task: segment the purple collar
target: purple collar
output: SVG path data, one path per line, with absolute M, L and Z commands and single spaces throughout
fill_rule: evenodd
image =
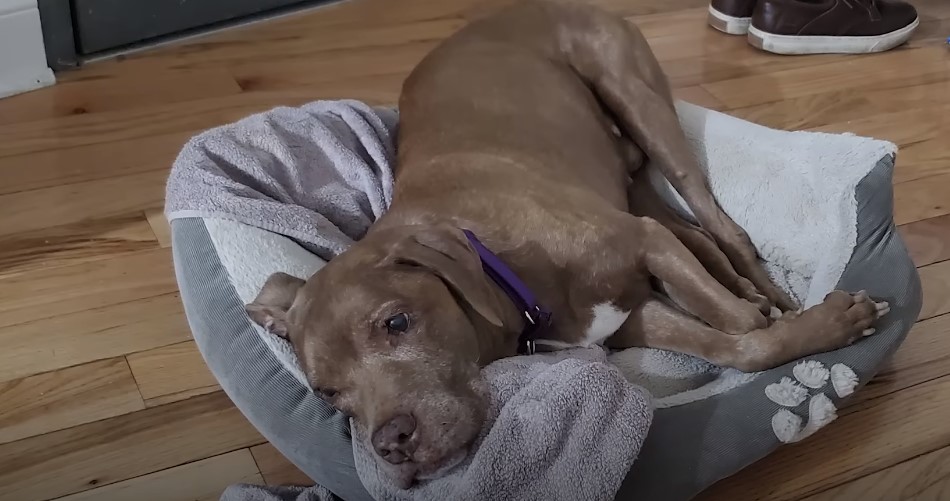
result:
M 552 314 L 549 310 L 539 303 L 534 295 L 528 287 L 501 259 L 481 243 L 471 231 L 463 230 L 465 235 L 480 257 L 484 271 L 509 297 L 523 313 L 527 322 L 518 339 L 518 354 L 533 354 L 535 350 L 535 340 L 538 334 L 550 326 Z

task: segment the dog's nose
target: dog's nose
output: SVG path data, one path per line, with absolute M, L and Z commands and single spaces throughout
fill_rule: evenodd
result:
M 372 433 L 372 443 L 377 454 L 391 464 L 399 464 L 408 460 L 412 450 L 412 436 L 416 429 L 416 422 L 412 415 L 406 414 L 399 414 L 390 419 Z

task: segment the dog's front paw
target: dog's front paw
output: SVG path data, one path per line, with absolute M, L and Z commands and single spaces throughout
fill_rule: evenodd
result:
M 825 301 L 816 307 L 825 318 L 826 322 L 826 328 L 836 333 L 840 347 L 848 345 L 861 338 L 872 334 L 876 331 L 872 326 L 873 322 L 889 313 L 890 309 L 887 302 L 874 302 L 864 290 L 853 294 L 838 290 L 832 292 L 825 297 Z
M 763 294 L 758 291 L 751 281 L 743 277 L 739 277 L 735 286 L 735 293 L 740 297 L 753 304 L 765 316 L 770 316 L 773 308 L 773 303 Z
M 891 311 L 887 302 L 875 302 L 863 291 L 853 294 L 842 291 L 833 291 L 825 297 L 823 302 L 804 311 L 784 314 L 781 320 L 794 328 L 801 345 L 807 348 L 808 353 L 816 353 L 830 351 L 845 347 L 866 336 L 874 334 L 875 330 L 872 326 L 875 321 Z

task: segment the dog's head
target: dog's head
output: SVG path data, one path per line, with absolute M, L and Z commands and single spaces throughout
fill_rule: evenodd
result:
M 487 406 L 487 394 L 480 377 L 480 366 L 488 362 L 499 345 L 487 333 L 499 333 L 502 322 L 496 296 L 476 254 L 461 231 L 454 227 L 421 225 L 376 230 L 305 281 L 280 273 L 271 276 L 247 311 L 252 320 L 291 343 L 313 391 L 341 411 L 354 418 L 378 455 L 390 465 L 406 488 L 415 479 L 435 476 L 461 461 L 482 427 Z

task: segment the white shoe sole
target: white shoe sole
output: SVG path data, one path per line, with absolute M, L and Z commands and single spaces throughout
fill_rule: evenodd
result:
M 735 35 L 746 35 L 749 30 L 751 22 L 751 17 L 736 17 L 725 14 L 715 9 L 710 5 L 708 8 L 708 13 L 707 20 L 709 25 L 718 30 L 725 33 Z
M 748 32 L 749 43 L 755 47 L 773 53 L 787 55 L 818 54 L 861 54 L 887 51 L 904 43 L 910 38 L 919 24 L 919 17 L 907 26 L 889 33 L 875 36 L 798 36 L 770 34 L 751 26 Z

